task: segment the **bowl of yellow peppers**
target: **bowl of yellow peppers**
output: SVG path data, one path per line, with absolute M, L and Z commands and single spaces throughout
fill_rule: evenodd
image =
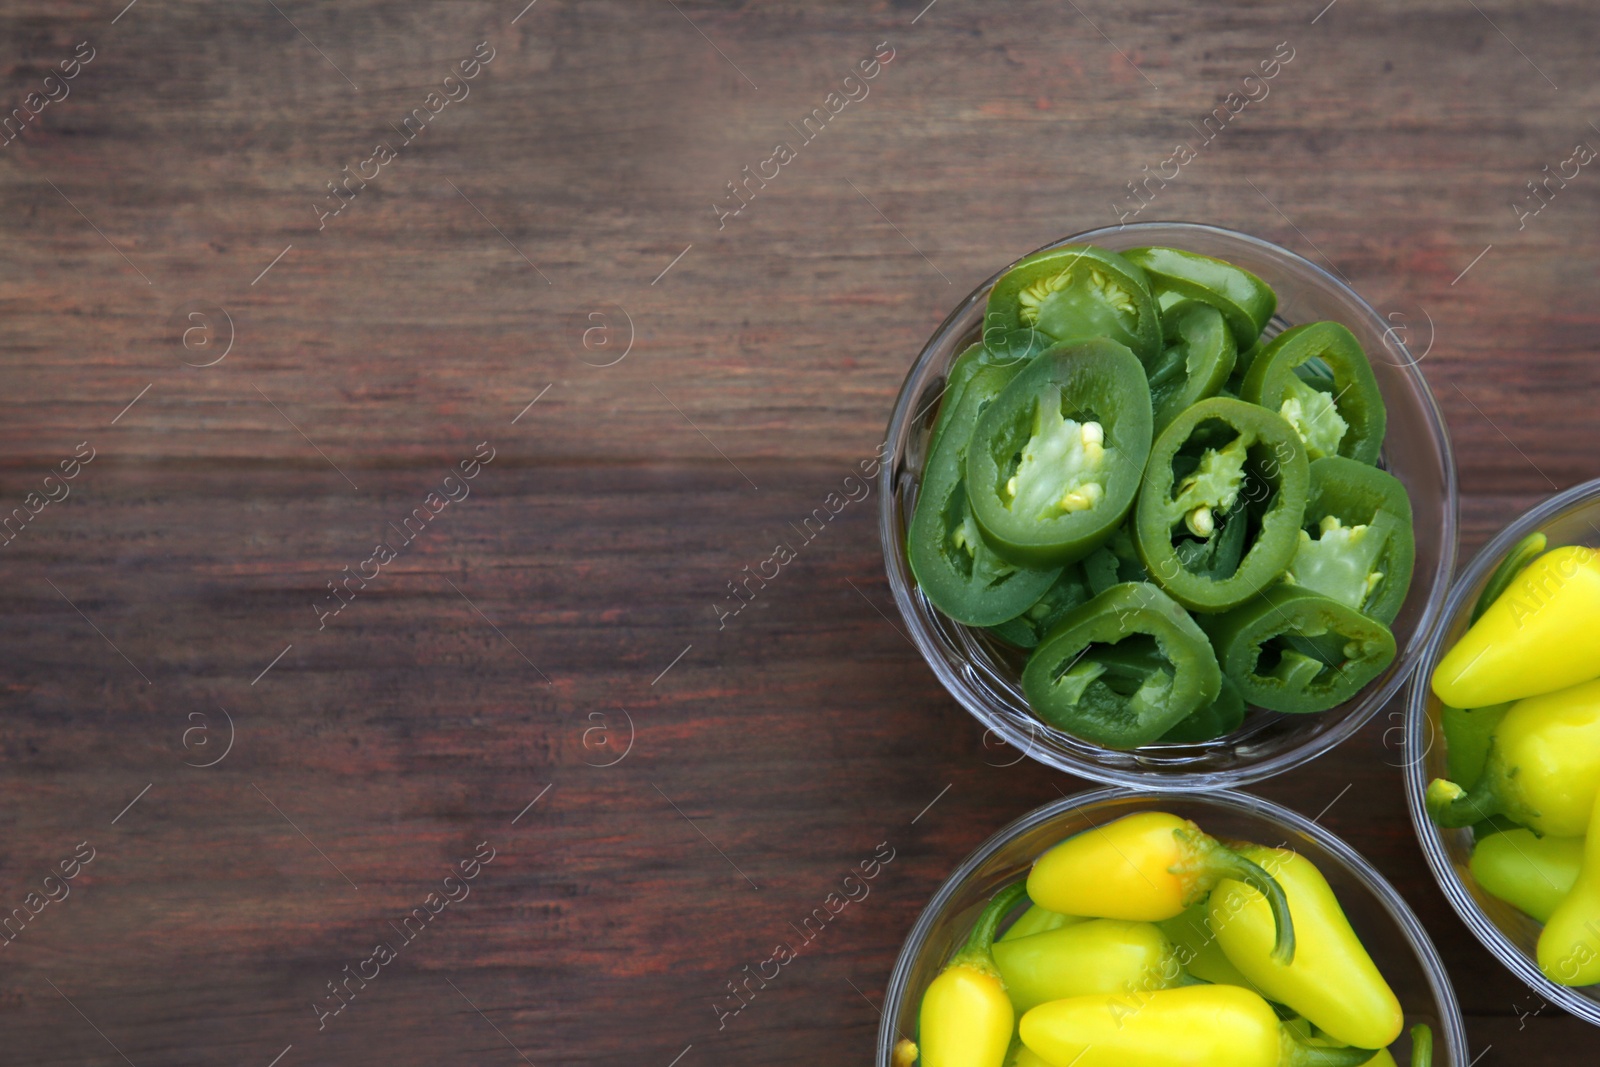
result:
M 1554 496 L 1506 528 L 1478 554 L 1450 592 L 1443 623 L 1430 640 L 1413 685 L 1407 719 L 1407 786 L 1412 817 L 1427 860 L 1448 899 L 1481 942 L 1535 991 L 1583 1020 L 1600 1024 L 1600 651 L 1600 479 Z
M 1254 796 L 1222 790 L 1201 795 L 1107 789 L 1069 797 L 1026 815 L 990 838 L 959 867 L 929 902 L 902 949 L 887 990 L 877 1050 L 877 1067 L 1324 1067 L 1467 1066 L 1466 1034 L 1446 973 L 1424 929 L 1394 889 L 1357 853 L 1311 820 Z

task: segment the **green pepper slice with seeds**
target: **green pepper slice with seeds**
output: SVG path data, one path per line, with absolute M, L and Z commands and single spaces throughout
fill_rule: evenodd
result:
M 1123 252 L 1124 257 L 1144 270 L 1152 290 L 1159 297 L 1167 291 L 1213 306 L 1224 316 L 1240 351 L 1248 349 L 1257 339 L 1277 307 L 1276 293 L 1257 276 L 1233 264 L 1195 253 L 1166 247 L 1146 247 Z
M 1284 713 L 1320 713 L 1341 704 L 1382 673 L 1395 658 L 1395 639 L 1387 627 L 1343 604 L 1303 588 L 1281 583 L 1235 610 L 1205 620 L 1222 668 L 1249 704 Z
M 970 508 L 963 470 L 973 428 L 1018 371 L 1016 367 L 988 366 L 978 371 L 967 383 L 939 441 L 927 460 L 907 538 L 908 560 L 920 590 L 936 608 L 958 622 L 976 626 L 994 625 L 1015 617 L 1038 600 L 1060 575 L 1060 567 L 1034 568 L 1000 558 L 984 540 Z
M 1310 463 L 1310 489 L 1298 549 L 1286 572 L 1285 581 L 1332 598 L 1387 625 L 1398 615 L 1411 581 L 1416 554 L 1410 500 L 1400 482 L 1386 472 L 1351 459 L 1331 455 Z
M 1068 614 L 1033 652 L 1022 674 L 1022 687 L 1030 707 L 1044 722 L 1082 739 L 1114 749 L 1131 749 L 1153 742 L 1195 712 L 1216 702 L 1221 686 L 1221 671 L 1206 636 L 1184 609 L 1154 585 L 1146 583 L 1124 583 L 1111 588 Z
M 1373 372 L 1361 345 L 1349 329 L 1335 322 L 1318 322 L 1292 327 L 1276 337 L 1253 358 L 1241 384 L 1240 398 L 1279 413 L 1294 426 L 1312 460 L 1336 454 L 1368 464 L 1377 463 L 1386 431 L 1386 410 Z
M 1127 346 L 1144 364 L 1153 361 L 1161 351 L 1162 326 L 1144 274 L 1120 255 L 1095 246 L 1081 245 L 1046 250 L 1027 256 L 1011 267 L 994 285 L 987 302 L 983 337 L 987 341 L 1021 328 L 1033 328 L 1060 342 L 1108 338 Z
M 1026 365 L 978 419 L 966 454 L 965 480 L 972 513 L 989 544 L 1003 557 L 1032 567 L 1061 566 L 1087 556 L 1115 532 L 1132 507 L 1150 447 L 1152 418 L 1148 386 L 1142 366 L 1125 345 L 1102 339 L 1055 346 Z
M 944 428 L 957 408 L 967 384 L 983 368 L 991 366 L 1017 369 L 1055 342 L 1035 330 L 1024 328 L 996 336 L 994 345 L 976 341 L 955 358 L 947 372 L 943 391 L 928 404 L 939 403 L 939 414 L 929 438 L 928 455 L 935 450 Z
M 1081 562 L 1063 568 L 1059 577 L 1032 606 L 1014 618 L 988 628 L 991 632 L 1012 644 L 1025 649 L 1035 648 L 1047 633 L 1069 612 L 1087 602 L 1092 595 L 1083 566 Z
M 1151 579 L 1184 606 L 1199 612 L 1222 612 L 1240 605 L 1279 580 L 1295 554 L 1309 488 L 1309 471 L 1305 451 L 1292 427 L 1275 413 L 1239 400 L 1215 396 L 1190 407 L 1167 427 L 1152 447 L 1133 521 L 1135 543 Z
M 1162 311 L 1165 348 L 1148 373 L 1154 411 L 1154 431 L 1158 434 L 1181 412 L 1200 400 L 1218 393 L 1232 373 L 1237 353 L 1236 343 L 1220 312 L 1212 306 L 1194 300 L 1182 300 Z

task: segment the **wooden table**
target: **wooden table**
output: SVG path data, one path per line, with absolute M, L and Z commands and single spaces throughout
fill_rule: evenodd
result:
M 1036 765 L 987 766 L 980 734 L 894 627 L 871 501 L 852 503 L 739 616 L 718 620 L 727 590 L 875 450 L 907 364 L 952 303 L 1002 263 L 1052 237 L 1108 223 L 1217 106 L 1239 108 L 1137 217 L 1198 219 L 1258 233 L 1339 270 L 1410 335 L 1451 428 L 1462 478 L 1463 558 L 1525 506 L 1596 474 L 1596 177 L 1586 168 L 1536 201 L 1526 187 L 1599 138 L 1593 14 L 1577 2 L 1211 5 L 896 0 L 825 5 L 579 0 L 348 3 L 64 0 L 0 5 L 0 54 L 14 138 L 0 150 L 4 380 L 0 472 L 5 514 L 27 505 L 3 549 L 0 910 L 39 904 L 0 957 L 1 1062 L 28 1064 L 842 1063 L 870 1057 L 884 984 L 901 941 L 935 886 L 992 829 L 1080 784 Z M 1480 1064 L 1592 1060 L 1597 1034 L 1528 993 L 1468 935 L 1426 872 L 1403 808 L 1394 704 L 1349 744 L 1258 792 L 1322 819 L 1375 862 L 1418 911 L 1452 971 Z M 758 961 L 883 841 L 895 857 L 856 902 L 739 1015 L 718 1020 L 729 983 Z M 77 851 L 94 857 L 46 903 L 43 878 Z

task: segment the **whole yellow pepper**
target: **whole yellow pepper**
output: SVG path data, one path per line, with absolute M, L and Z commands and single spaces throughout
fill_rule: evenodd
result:
M 1486 765 L 1475 786 L 1470 791 L 1442 778 L 1430 783 L 1426 795 L 1428 811 L 1436 823 L 1447 828 L 1467 826 L 1501 813 L 1542 835 L 1577 838 L 1585 833 L 1600 784 L 1600 679 L 1517 701 L 1495 728 Z
M 1001 890 L 983 910 L 963 947 L 958 951 L 924 993 L 920 1007 L 918 1043 L 922 1067 L 1002 1067 L 1011 1041 L 1015 1016 L 1002 979 L 991 954 L 997 924 L 1022 898 L 1026 887 L 1020 882 Z
M 1432 690 L 1444 704 L 1461 708 L 1479 708 L 1550 692 L 1600 677 L 1600 563 L 1600 552 L 1583 546 L 1567 546 L 1543 554 L 1526 567 L 1440 661 L 1431 679 Z
M 1547 922 L 1575 884 L 1582 865 L 1585 847 L 1582 838 L 1539 837 L 1527 829 L 1515 828 L 1487 835 L 1476 843 L 1469 864 L 1473 876 L 1485 890 L 1541 922 Z
M 999 941 L 1010 941 L 1061 928 L 1069 925 L 1086 921 L 1084 917 L 1066 915 L 1048 910 L 1034 904 L 1029 907 L 1007 930 Z
M 1311 1047 L 1300 1042 L 1283 1027 L 1268 1001 L 1248 990 L 1228 985 L 1197 985 L 1152 992 L 1135 1004 L 1124 997 L 1102 994 L 1057 1000 L 1035 1007 L 1022 1017 L 1018 1032 L 1024 1045 L 1053 1067 L 1349 1067 L 1368 1062 L 1375 1054 L 1370 1049 Z
M 1047 1001 L 1080 995 L 1163 989 L 1178 983 L 1182 973 L 1172 945 L 1158 928 L 1149 923 L 1110 919 L 1095 919 L 1011 941 L 1003 940 L 994 943 L 993 956 L 1015 1010 L 1020 1013 Z
M 1542 973 L 1552 981 L 1569 986 L 1585 986 L 1600 982 L 1600 822 L 1592 817 L 1585 841 L 1582 865 L 1575 883 L 1550 917 L 1539 937 L 1536 958 Z M 1596 797 L 1595 808 L 1600 811 L 1600 797 Z
M 1273 916 L 1276 935 L 1273 955 L 1286 961 L 1294 958 L 1295 932 L 1287 903 L 1275 879 L 1249 859 L 1205 834 L 1195 823 L 1164 812 L 1139 812 L 1078 834 L 1053 847 L 1037 860 L 1027 882 L 1028 896 L 1042 907 L 1068 914 L 1151 922 L 1174 918 L 1208 894 L 1223 879 L 1236 879 L 1257 888 L 1265 896 Z
M 1231 880 L 1220 884 L 1209 900 L 1209 922 L 1228 958 L 1265 996 L 1294 1010 L 1331 1038 L 1362 1049 L 1381 1049 L 1395 1040 L 1404 1028 L 1402 1006 L 1351 927 L 1326 879 L 1310 861 L 1290 850 L 1251 846 L 1241 851 L 1274 874 L 1286 894 L 1296 923 L 1297 953 L 1291 964 L 1279 963 L 1271 957 L 1272 914 L 1265 900 L 1252 886 Z

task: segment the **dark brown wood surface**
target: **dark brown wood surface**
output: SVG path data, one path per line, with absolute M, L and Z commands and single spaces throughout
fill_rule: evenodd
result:
M 1463 558 L 1526 505 L 1600 473 L 1596 175 L 1586 166 L 1533 215 L 1527 186 L 1600 137 L 1599 30 L 1586 4 L 1350 1 L 1232 5 L 924 1 L 816 4 L 582 0 L 476 2 L 55 0 L 0 3 L 0 88 L 27 125 L 0 149 L 0 514 L 57 493 L 0 551 L 0 912 L 18 907 L 84 841 L 95 858 L 0 951 L 0 1062 L 11 1064 L 806 1064 L 868 1061 L 889 968 L 918 911 L 954 865 L 1000 824 L 1083 784 L 1027 762 L 1006 771 L 893 624 L 871 499 L 851 505 L 739 616 L 717 625 L 726 588 L 876 448 L 909 360 L 955 300 L 1008 259 L 1057 236 L 1117 221 L 1114 206 L 1284 41 L 1294 59 L 1138 217 L 1207 221 L 1260 234 L 1343 272 L 1382 312 L 1400 314 L 1449 423 L 1462 480 Z M 1396 702 L 1350 743 L 1257 792 L 1322 819 L 1374 861 L 1420 914 L 1451 970 L 1481 1065 L 1592 1061 L 1600 1034 L 1538 1001 L 1471 939 L 1428 876 L 1403 808 Z M 776 982 L 718 1029 L 727 983 L 758 961 L 883 841 L 896 858 Z M 315 1003 L 484 841 L 494 860 L 320 1030 Z M 873 81 L 719 228 L 728 182 L 761 165 L 864 59 L 893 50 Z M 333 617 L 328 583 L 355 571 L 482 441 L 495 458 Z M 318 205 L 420 106 L 428 125 L 320 230 Z M 486 62 L 447 105 L 427 99 L 481 43 Z M 83 442 L 95 457 L 68 482 L 44 479 Z M 86 41 L 74 79 L 45 82 Z

